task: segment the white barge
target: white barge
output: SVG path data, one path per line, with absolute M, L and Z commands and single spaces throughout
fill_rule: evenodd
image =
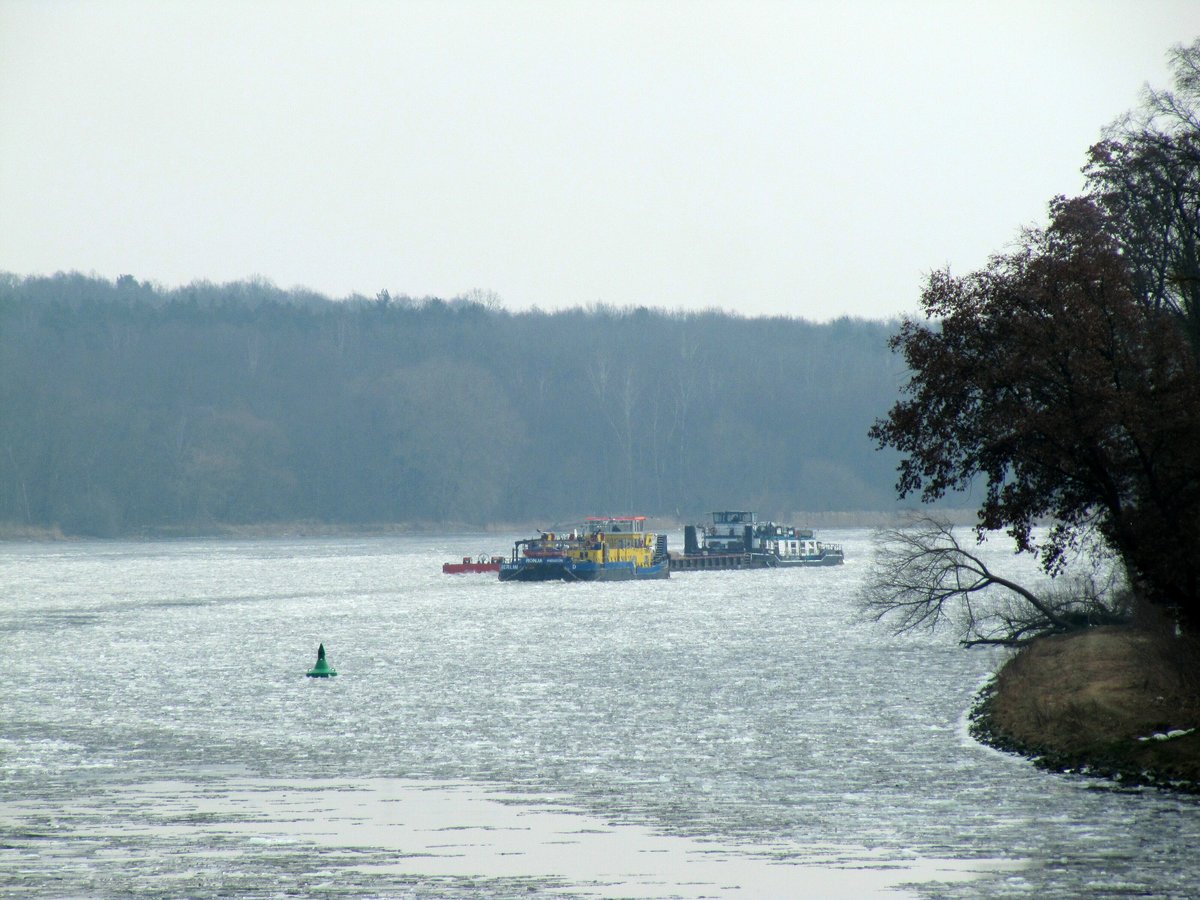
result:
M 769 522 L 758 522 L 754 511 L 713 511 L 711 525 L 685 525 L 683 552 L 670 554 L 670 571 L 698 571 L 755 568 L 831 566 L 844 563 L 844 554 L 840 545 L 819 541 L 812 530 Z

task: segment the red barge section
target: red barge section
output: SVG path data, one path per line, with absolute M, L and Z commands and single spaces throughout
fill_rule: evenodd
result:
M 498 556 L 487 557 L 481 556 L 475 560 L 470 557 L 463 557 L 461 563 L 444 563 L 442 568 L 443 574 L 481 574 L 498 572 L 504 557 Z

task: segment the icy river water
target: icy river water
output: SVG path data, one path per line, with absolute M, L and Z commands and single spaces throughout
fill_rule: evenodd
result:
M 1000 651 L 962 651 L 948 635 L 895 636 L 857 614 L 853 600 L 871 550 L 868 531 L 824 531 L 846 547 L 847 565 L 835 569 L 679 574 L 666 581 L 610 584 L 501 584 L 492 576 L 442 576 L 442 561 L 506 550 L 517 535 L 450 534 L 350 539 L 112 543 L 0 544 L 0 895 L 27 897 L 957 897 L 1196 896 L 1200 887 L 1200 799 L 1036 771 L 1028 762 L 979 746 L 966 735 L 966 714 L 977 689 L 1003 658 Z M 338 678 L 306 679 L 322 641 Z M 994 562 L 1011 564 L 997 545 Z

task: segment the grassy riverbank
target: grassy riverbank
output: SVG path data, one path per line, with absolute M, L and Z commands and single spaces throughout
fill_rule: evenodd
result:
M 985 744 L 1026 755 L 1045 768 L 1114 778 L 1124 783 L 1151 784 L 1200 793 L 1200 676 L 1182 641 L 1162 631 L 1130 626 L 1112 626 L 1041 638 L 1012 657 L 983 692 L 972 715 L 972 733 Z

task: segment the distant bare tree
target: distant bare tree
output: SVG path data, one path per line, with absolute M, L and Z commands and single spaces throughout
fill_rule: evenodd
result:
M 504 301 L 499 293 L 492 289 L 474 288 L 453 298 L 451 304 L 472 304 L 481 307 L 489 312 L 498 313 L 504 311 Z
M 870 573 L 859 598 L 863 606 L 877 621 L 891 618 L 897 634 L 946 624 L 956 628 L 963 646 L 994 644 L 1018 646 L 1039 635 L 1124 619 L 1123 594 L 1091 577 L 1071 580 L 1070 586 L 1039 594 L 991 570 L 980 555 L 961 545 L 950 524 L 933 516 L 921 515 L 899 528 L 880 530 L 876 536 L 876 550 Z
M 1200 349 L 1200 37 L 1190 44 L 1173 46 L 1168 56 L 1175 86 L 1166 90 L 1145 87 L 1141 107 L 1126 114 L 1106 130 L 1106 139 L 1091 147 L 1085 171 L 1089 193 L 1108 214 L 1110 230 L 1119 243 L 1138 290 L 1148 303 L 1177 314 L 1196 348 Z

